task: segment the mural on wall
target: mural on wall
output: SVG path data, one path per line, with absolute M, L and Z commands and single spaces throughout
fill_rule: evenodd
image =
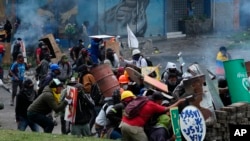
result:
M 59 34 L 62 33 L 64 33 L 64 29 L 67 23 L 75 24 L 77 27 L 76 16 L 78 13 L 78 9 L 77 0 L 70 0 L 72 1 L 64 0 L 47 0 L 47 3 L 44 5 L 40 7 L 39 7 L 37 11 L 40 16 L 45 17 L 45 18 L 47 21 L 46 25 L 45 30 L 49 30 L 44 32 L 50 33 L 51 31 L 52 33 L 57 31 Z
M 118 34 L 122 35 L 126 35 L 127 33 L 126 29 L 127 23 L 136 36 L 144 36 L 145 33 L 147 28 L 147 16 L 146 11 L 149 4 L 149 0 L 122 0 L 104 12 L 100 19 L 103 23 L 104 24 L 100 24 L 100 30 L 99 28 L 100 33 L 107 33 L 107 32 L 114 35 Z
M 68 38 L 65 35 L 65 28 L 68 23 L 75 24 L 75 31 L 74 36 L 76 36 L 76 40 L 83 38 L 82 34 L 83 28 L 83 23 L 87 21 L 90 24 L 87 28 L 89 35 L 106 34 L 126 36 L 127 34 L 126 25 L 128 24 L 133 32 L 138 36 L 143 36 L 162 34 L 164 31 L 164 0 L 155 0 L 153 1 L 147 0 L 90 0 L 53 0 L 15 0 L 16 16 L 20 21 L 20 26 L 14 37 L 15 38 L 21 37 L 25 40 L 29 40 L 30 44 L 36 43 L 39 38 L 49 33 L 53 33 L 56 38 Z

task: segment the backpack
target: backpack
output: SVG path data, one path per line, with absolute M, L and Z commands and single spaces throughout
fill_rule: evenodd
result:
M 71 67 L 69 63 L 70 62 L 66 62 L 67 66 L 67 76 L 70 72 L 70 67 Z M 58 65 L 62 64 L 62 62 L 60 61 L 58 61 Z
M 146 61 L 148 66 L 153 66 L 153 65 L 152 61 L 146 58 L 145 59 Z
M 147 66 L 153 66 L 153 65 L 152 61 L 147 58 L 143 57 L 146 61 L 147 62 Z M 140 66 L 141 64 L 141 62 L 142 58 L 140 61 Z
M 87 98 L 85 93 L 78 93 L 77 100 L 76 114 L 75 119 L 75 124 L 83 124 L 88 123 L 91 119 L 91 114 L 90 110 L 95 106 L 93 105 L 92 105 L 88 98 Z
M 144 96 L 140 96 L 130 102 L 125 108 L 125 116 L 129 118 L 133 118 L 137 116 L 139 113 L 142 107 L 147 103 L 148 99 L 148 97 Z

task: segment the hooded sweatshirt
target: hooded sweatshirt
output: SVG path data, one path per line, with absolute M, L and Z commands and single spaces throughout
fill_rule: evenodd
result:
M 66 100 L 58 104 L 55 99 L 52 92 L 51 88 L 48 86 L 47 85 L 44 89 L 42 94 L 29 106 L 28 111 L 29 112 L 34 112 L 39 113 L 45 115 L 46 115 L 52 112 L 52 110 L 56 112 L 57 113 L 64 110 L 67 105 L 68 104 Z

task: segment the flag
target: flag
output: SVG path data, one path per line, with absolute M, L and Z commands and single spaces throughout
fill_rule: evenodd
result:
M 71 104 L 66 106 L 65 111 L 65 113 L 64 120 L 68 121 L 74 124 L 75 122 L 76 111 L 77 103 L 77 97 L 78 95 L 77 88 L 71 86 L 67 86 L 67 95 L 70 95 L 72 99 L 72 103 Z
M 136 37 L 129 27 L 128 23 L 127 25 L 127 29 L 128 37 L 128 47 L 131 48 L 138 48 L 139 44 L 139 43 Z

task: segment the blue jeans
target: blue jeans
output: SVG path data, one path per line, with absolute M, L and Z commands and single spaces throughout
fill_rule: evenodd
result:
M 122 137 L 121 133 L 118 131 L 114 129 L 111 133 L 110 135 L 110 139 L 115 139 L 113 140 L 119 139 L 123 138 Z
M 36 124 L 28 120 L 28 118 L 23 117 L 19 117 L 19 119 L 17 129 L 23 131 L 25 131 L 28 125 L 30 127 L 32 131 L 37 132 L 39 132 L 39 126 Z
M 45 133 L 52 133 L 54 126 L 53 120 L 45 115 L 35 112 L 28 112 L 27 114 L 28 118 L 30 121 L 35 123 L 41 126 L 43 129 Z

